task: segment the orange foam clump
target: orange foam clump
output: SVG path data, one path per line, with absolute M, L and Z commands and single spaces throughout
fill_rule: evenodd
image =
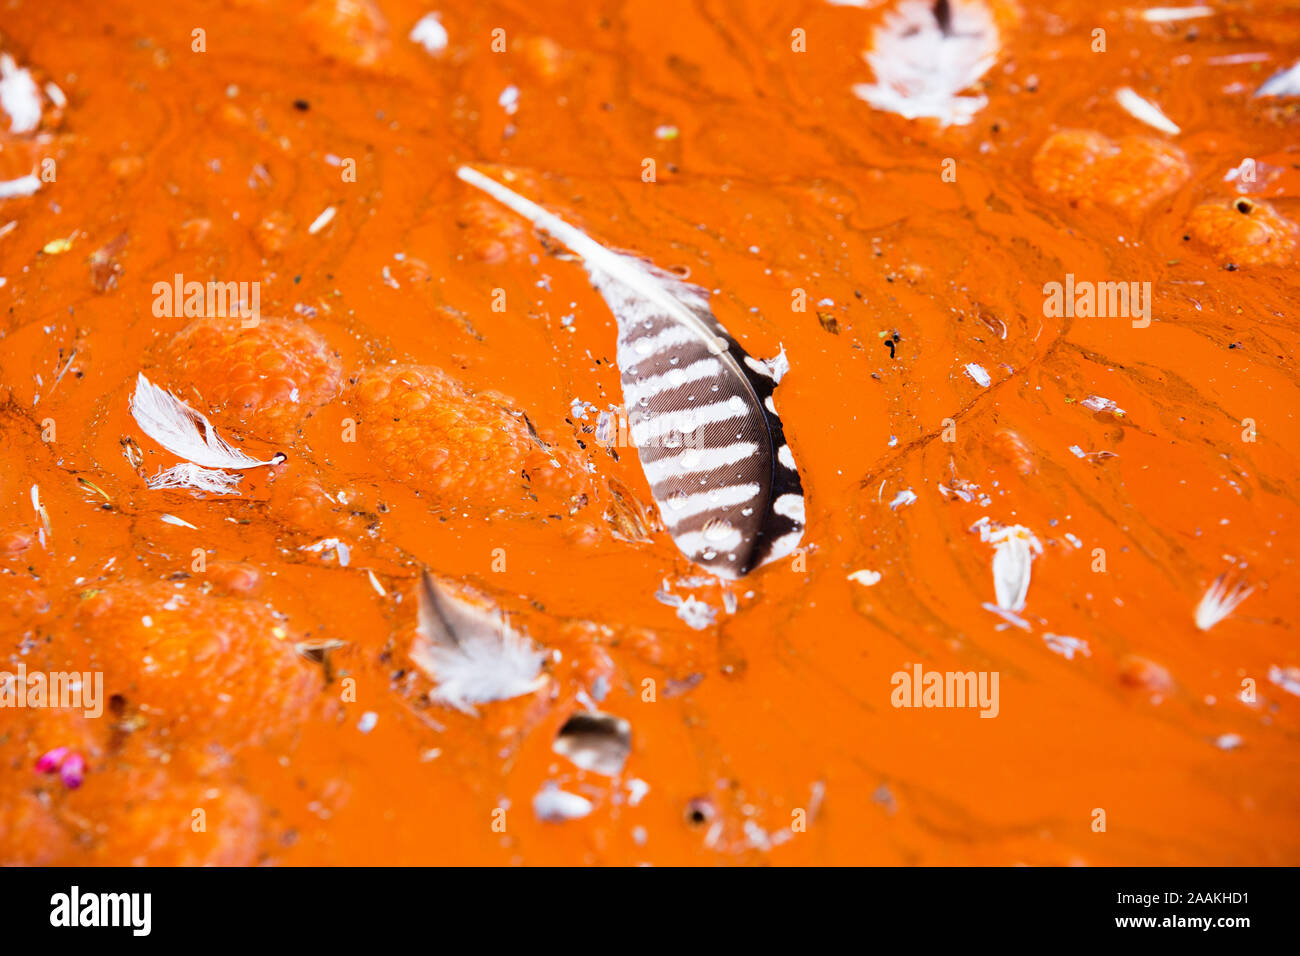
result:
M 1253 265 L 1286 265 L 1291 262 L 1300 234 L 1300 228 L 1262 201 L 1239 197 L 1228 201 L 1220 200 L 1203 203 L 1192 211 L 1188 225 L 1188 233 L 1198 241 L 1213 248 L 1226 263 Z
M 1044 142 L 1032 160 L 1032 176 L 1038 187 L 1079 207 L 1104 206 L 1130 216 L 1139 216 L 1160 200 L 1172 194 L 1189 178 L 1189 167 L 1181 150 L 1151 137 L 1127 136 L 1115 141 L 1096 131 L 1066 130 L 1055 133 Z
M 579 454 L 556 446 L 531 433 L 524 415 L 467 388 L 434 366 L 375 367 L 359 376 L 351 401 L 358 412 L 358 442 L 372 442 L 379 457 L 398 478 L 436 496 L 438 503 L 484 511 L 502 511 L 567 515 L 583 505 L 590 490 L 590 479 Z
M 218 424 L 270 441 L 290 441 L 307 416 L 339 394 L 342 376 L 341 361 L 318 332 L 304 323 L 264 317 L 253 328 L 243 328 L 240 318 L 201 318 L 181 330 L 164 348 L 159 381 L 189 402 L 196 393 L 202 399 L 196 406 Z

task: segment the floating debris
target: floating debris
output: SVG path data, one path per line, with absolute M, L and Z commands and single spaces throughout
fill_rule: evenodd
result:
M 512 116 L 518 111 L 519 92 L 518 88 L 513 84 L 508 86 L 503 90 L 498 99 L 498 103 L 503 109 L 508 116 Z
M 1006 623 L 998 626 L 997 630 L 1004 630 L 1008 624 L 1025 631 L 1032 631 L 1031 625 L 1021 617 L 1011 611 L 989 602 L 982 602 L 982 608 L 998 616 Z
M 913 504 L 917 499 L 917 495 L 910 489 L 906 489 L 898 492 L 889 505 L 891 511 L 898 510 L 898 508 L 907 506 Z
M 419 589 L 419 632 L 409 655 L 419 668 L 437 683 L 429 698 L 476 716 L 475 705 L 531 694 L 548 681 L 541 669 L 546 656 L 527 636 L 513 631 L 506 615 L 500 609 L 457 592 L 449 585 L 422 571 Z
M 189 490 L 199 493 L 208 493 L 222 495 L 240 495 L 238 484 L 243 476 L 218 470 L 204 468 L 189 462 L 184 462 L 160 472 L 145 480 L 148 488 L 155 490 Z
M 854 581 L 867 587 L 875 586 L 883 577 L 882 573 L 871 570 L 864 569 L 850 573 L 847 577 L 849 581 Z
M 1300 697 L 1300 667 L 1290 667 L 1284 668 L 1276 666 L 1270 666 L 1268 674 L 1270 681 L 1289 693 Z
M 670 583 L 666 578 L 654 596 L 660 603 L 676 608 L 676 616 L 693 629 L 702 630 L 713 625 L 718 610 L 710 605 L 691 596 L 684 598 L 672 592 Z
M 46 546 L 48 539 L 52 538 L 52 528 L 48 513 L 40 497 L 39 486 L 33 483 L 30 490 L 30 496 L 33 507 L 40 520 L 41 524 L 38 535 L 42 547 Z
M 1077 638 L 1049 633 L 1043 633 L 1043 641 L 1049 649 L 1072 661 L 1077 652 L 1084 657 L 1091 657 L 1089 645 L 1086 641 Z
M 65 253 L 71 249 L 73 244 L 73 240 L 70 236 L 69 238 L 57 238 L 49 241 L 42 247 L 42 252 L 48 255 L 56 255 Z
M 959 499 L 969 503 L 977 502 L 983 507 L 988 507 L 991 503 L 991 498 L 981 490 L 978 484 L 974 482 L 956 475 L 955 466 L 950 468 L 951 476 L 951 485 L 947 485 L 941 482 L 937 482 L 937 488 L 944 497 L 950 500 Z
M 84 781 L 86 766 L 85 758 L 78 752 L 73 751 L 68 747 L 62 746 L 49 750 L 38 759 L 35 765 L 36 772 L 44 774 L 59 772 L 61 781 L 67 789 L 77 789 Z
M 1263 84 L 1259 88 L 1253 96 L 1257 97 L 1294 96 L 1300 96 L 1300 60 L 1293 65 L 1274 74 Z
M 1032 561 L 1043 553 L 1042 545 L 1031 530 L 1021 525 L 997 526 L 985 517 L 969 530 L 979 529 L 981 540 L 994 545 L 993 572 L 997 605 L 1001 609 L 1017 613 L 1024 609 L 1030 582 Z
M 9 117 L 8 132 L 19 135 L 29 133 L 37 129 L 42 119 L 42 104 L 39 89 L 29 70 L 20 67 L 9 53 L 0 53 L 0 107 Z
M 308 233 L 311 235 L 316 235 L 326 228 L 334 220 L 337 210 L 335 206 L 329 206 L 318 215 L 308 227 Z
M 1116 100 L 1123 109 L 1136 119 L 1154 128 L 1172 135 L 1181 134 L 1181 129 L 1174 123 L 1154 104 L 1139 95 L 1129 87 L 1122 87 L 1116 91 Z
M 350 562 L 350 547 L 344 542 L 337 538 L 328 538 L 303 546 L 298 549 L 314 553 L 322 553 L 327 550 L 333 550 L 336 554 L 338 562 L 341 567 L 347 567 Z
M 33 173 L 28 175 L 5 181 L 0 181 L 0 200 L 33 195 L 41 189 L 42 184 L 39 178 Z
M 422 17 L 415 25 L 408 36 L 410 40 L 423 46 L 428 53 L 436 56 L 442 54 L 448 46 L 449 38 L 447 31 L 441 21 L 438 13 L 431 12 Z
M 78 475 L 77 480 L 84 490 L 97 494 L 103 498 L 104 502 L 111 505 L 113 501 L 112 497 L 97 485 L 88 479 Z
M 569 718 L 559 732 L 552 746 L 554 752 L 567 758 L 578 767 L 608 776 L 616 776 L 622 772 L 631 748 L 631 731 L 629 722 L 613 715 L 597 712 L 583 712 Z
M 1215 14 L 1215 10 L 1207 6 L 1192 6 L 1190 7 L 1168 7 L 1150 8 L 1142 11 L 1140 18 L 1148 22 L 1161 23 L 1208 17 Z
M 167 450 L 191 462 L 208 468 L 237 470 L 281 463 L 286 457 L 279 453 L 268 461 L 255 459 L 229 445 L 218 433 L 206 417 L 163 389 L 153 384 L 140 372 L 130 406 L 132 415 L 144 433 Z
M 98 292 L 106 292 L 116 287 L 118 278 L 123 270 L 117 258 L 125 248 L 129 240 L 129 232 L 123 231 L 94 251 L 89 258 L 92 284 Z
M 1254 590 L 1253 586 L 1246 586 L 1245 581 L 1237 581 L 1230 589 L 1227 584 L 1227 575 L 1220 575 L 1212 583 L 1197 606 L 1195 618 L 1198 629 L 1207 631 L 1230 615 Z
M 164 523 L 187 528 L 198 531 L 197 527 L 182 519 L 169 514 L 165 514 L 159 517 Z
M 991 385 L 991 378 L 986 370 L 981 366 L 974 363 L 970 363 L 965 366 L 965 372 L 979 385 L 986 388 Z
M 934 118 L 944 126 L 969 124 L 988 101 L 985 95 L 958 95 L 964 90 L 972 88 L 995 63 L 1000 47 L 1000 38 L 990 10 L 977 0 L 905 0 L 886 14 L 872 34 L 872 50 L 863 55 L 875 74 L 875 83 L 854 85 L 853 93 L 876 109 L 892 112 L 907 119 Z
M 1114 401 L 1100 396 L 1093 395 L 1078 402 L 1081 406 L 1096 412 L 1101 412 L 1108 411 L 1116 415 L 1121 417 L 1126 414 L 1124 410 L 1118 407 Z
M 1116 453 L 1105 450 L 1091 452 L 1087 452 L 1077 445 L 1072 445 L 1069 449 L 1072 454 L 1077 458 L 1095 462 L 1118 457 Z
M 544 822 L 562 822 L 585 817 L 591 813 L 594 808 L 592 803 L 583 797 L 558 788 L 554 783 L 549 782 L 533 798 L 533 810 L 538 819 Z

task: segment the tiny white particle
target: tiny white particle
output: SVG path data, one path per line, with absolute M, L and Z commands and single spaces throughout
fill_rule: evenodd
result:
M 336 214 L 336 207 L 330 206 L 320 213 L 308 228 L 309 234 L 313 235 L 317 234 L 327 227 L 332 221 Z
M 441 22 L 437 13 L 428 13 L 417 22 L 408 37 L 412 41 L 421 44 L 430 54 L 437 55 L 445 51 L 447 47 L 449 39 L 446 29 Z
M 989 387 L 991 383 L 991 379 L 987 371 L 979 365 L 974 363 L 970 363 L 965 366 L 966 373 L 978 384 L 983 387 Z
M 512 84 L 506 87 L 499 96 L 498 103 L 503 108 L 507 115 L 513 115 L 518 111 L 519 91 L 517 87 Z
M 882 573 L 866 569 L 851 572 L 848 576 L 848 580 L 854 581 L 868 587 L 873 586 L 879 582 L 883 577 Z
M 1160 131 L 1173 135 L 1181 134 L 1181 129 L 1174 123 L 1154 104 L 1143 98 L 1129 87 L 1123 87 L 1116 91 L 1116 100 L 1123 109 L 1136 119 Z
M 916 494 L 910 489 L 899 491 L 890 504 L 891 510 L 896 510 L 900 507 L 906 506 L 911 504 L 917 500 Z

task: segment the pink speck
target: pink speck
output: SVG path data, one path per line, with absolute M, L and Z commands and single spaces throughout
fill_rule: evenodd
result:
M 53 773 L 58 769 L 70 752 L 70 748 L 65 746 L 52 749 L 39 758 L 35 765 L 35 770 L 40 773 Z
M 63 783 L 68 789 L 76 789 L 83 783 L 85 772 L 85 759 L 78 753 L 73 753 L 64 760 L 60 768 L 60 776 Z

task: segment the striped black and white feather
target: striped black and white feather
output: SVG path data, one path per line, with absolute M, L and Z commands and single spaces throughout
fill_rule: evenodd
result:
M 617 356 L 631 441 L 635 446 L 661 516 L 681 552 L 719 577 L 736 578 L 796 550 L 803 536 L 805 507 L 800 478 L 773 401 L 773 390 L 788 367 L 784 352 L 768 361 L 752 358 L 711 313 L 708 292 L 631 255 L 611 251 L 551 213 L 473 169 L 461 167 L 458 177 L 497 199 L 570 248 L 583 260 L 592 282 L 611 308 L 619 328 Z

